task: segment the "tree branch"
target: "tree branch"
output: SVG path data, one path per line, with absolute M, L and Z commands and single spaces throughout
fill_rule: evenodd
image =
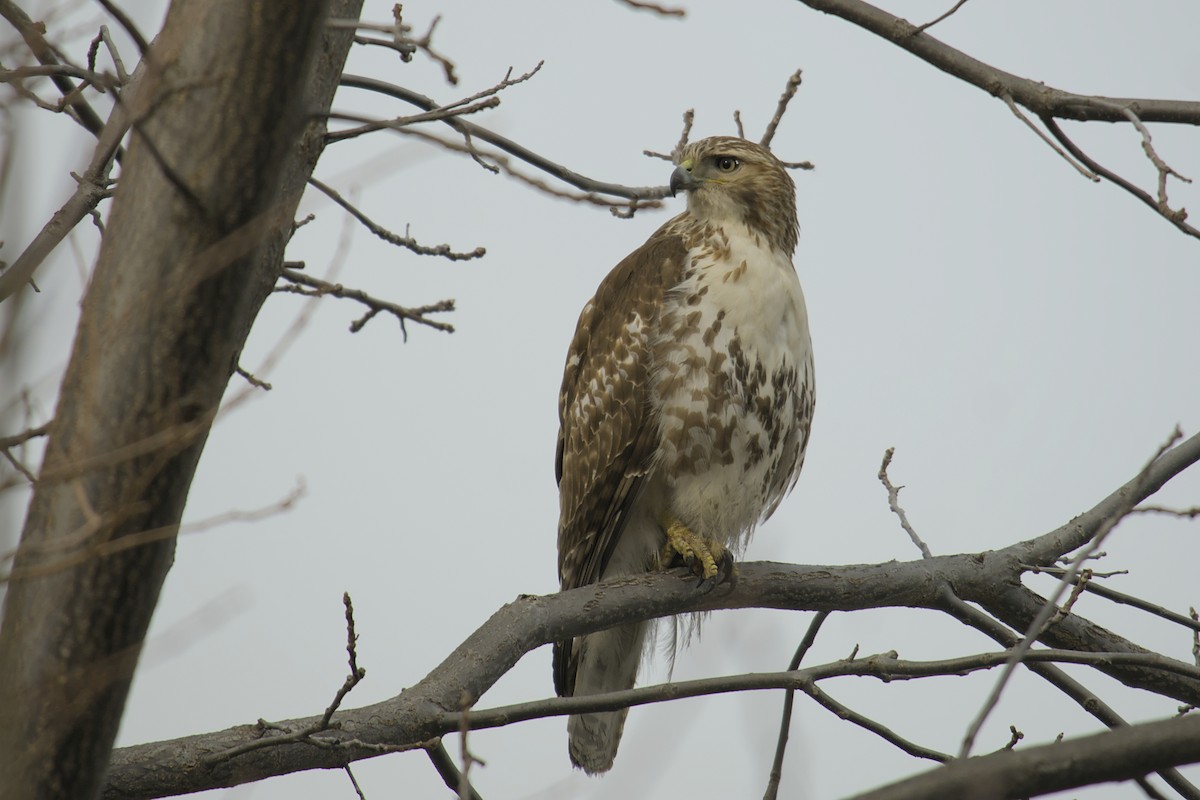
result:
M 1042 116 L 1085 121 L 1128 122 L 1121 109 L 1130 108 L 1142 121 L 1194 125 L 1200 125 L 1200 102 L 1188 101 L 1082 95 L 1062 90 L 1006 72 L 978 60 L 938 40 L 907 21 L 860 0 L 799 0 L 815 10 L 842 18 L 898 46 L 939 69 L 979 88 L 998 98 L 1008 94 L 1019 104 Z

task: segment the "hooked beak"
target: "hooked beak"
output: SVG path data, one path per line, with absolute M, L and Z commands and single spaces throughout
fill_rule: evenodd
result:
M 672 172 L 669 183 L 670 192 L 673 197 L 681 190 L 689 191 L 699 186 L 699 183 L 692 174 L 691 169 L 693 165 L 691 159 L 683 162 Z

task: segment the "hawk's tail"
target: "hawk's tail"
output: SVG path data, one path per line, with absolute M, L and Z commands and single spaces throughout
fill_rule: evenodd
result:
M 562 693 L 578 696 L 630 689 L 634 686 L 642 653 L 647 624 L 639 623 L 596 633 L 575 639 L 569 647 L 556 648 L 556 659 L 565 658 L 568 663 L 555 665 L 565 669 L 566 683 L 559 688 Z M 570 717 L 568 722 L 569 750 L 573 764 L 591 774 L 603 773 L 611 769 L 618 748 L 628 709 L 618 711 L 583 714 Z

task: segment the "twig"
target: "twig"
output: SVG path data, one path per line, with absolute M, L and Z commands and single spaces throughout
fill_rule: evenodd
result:
M 459 795 L 462 782 L 461 773 L 446 749 L 440 736 L 426 745 L 424 749 L 432 764 L 447 787 Z M 473 787 L 467 786 L 468 796 L 471 800 L 482 800 Z
M 258 378 L 244 369 L 239 364 L 235 368 L 235 372 L 246 380 L 252 386 L 263 389 L 265 391 L 269 391 L 273 388 L 271 384 Z
M 1066 603 L 1056 611 L 1046 624 L 1047 628 L 1051 627 L 1066 617 L 1070 612 L 1079 596 L 1083 592 L 1093 576 L 1093 571 L 1089 568 L 1085 568 L 1079 574 Z
M 52 424 L 48 421 L 47 423 L 7 437 L 0 437 L 0 450 L 7 450 L 25 443 L 33 439 L 47 435 Z
M 740 110 L 734 109 L 733 116 L 738 137 L 745 139 L 745 133 L 743 124 L 740 113 Z
M 146 58 L 149 48 L 149 44 L 132 20 L 110 0 L 97 0 L 122 27 L 133 40 L 143 59 Z
M 950 9 L 938 17 L 915 28 L 910 35 L 914 35 L 920 33 L 937 24 L 949 17 L 959 10 L 968 0 L 958 0 Z
M 1200 231 L 1183 220 L 1174 216 L 1163 215 L 1156 199 L 1126 179 L 1102 166 L 1084 153 L 1073 141 L 1069 139 L 1053 119 L 1043 115 L 1042 122 L 1056 139 L 1077 159 L 1091 170 L 1133 195 L 1153 209 L 1187 235 L 1200 239 Z
M 537 74 L 545 63 L 541 60 L 534 68 L 513 79 L 511 66 L 502 80 L 490 87 L 474 94 L 445 105 L 426 109 L 424 113 L 387 120 L 379 120 L 346 114 L 329 114 L 333 118 L 340 118 L 365 123 L 358 128 L 328 133 L 326 139 L 330 142 L 340 141 L 385 128 L 396 129 L 422 122 L 439 121 L 444 122 L 500 105 L 500 98 L 495 95 L 510 87 L 527 81 Z
M 405 342 L 407 338 L 406 320 L 449 333 L 455 332 L 452 325 L 429 319 L 427 315 L 455 310 L 454 300 L 448 299 L 429 305 L 412 308 L 404 307 L 372 296 L 360 290 L 345 287 L 341 284 L 330 283 L 294 270 L 284 269 L 281 274 L 282 278 L 298 285 L 276 286 L 275 291 L 314 297 L 329 296 L 354 300 L 368 307 L 368 313 L 350 325 L 351 332 L 358 333 L 369 320 L 379 313 L 385 311 L 398 318 Z
M 951 755 L 918 745 L 903 738 L 886 726 L 853 710 L 830 697 L 814 684 L 800 688 L 815 701 L 839 717 L 879 736 L 909 755 L 943 763 L 953 760 Z
M 617 1 L 635 9 L 652 11 L 662 16 L 669 16 L 682 18 L 686 16 L 686 9 L 675 7 L 669 7 L 645 0 L 619 0 Z
M 783 92 L 778 101 L 776 110 L 765 131 L 759 143 L 763 147 L 769 149 L 779 124 L 787 108 L 790 101 L 795 94 L 802 81 L 802 70 L 798 69 L 789 77 Z
M 507 138 L 466 120 L 452 117 L 441 121 L 465 136 L 478 138 L 576 188 L 590 192 L 640 200 L 665 198 L 669 193 L 667 186 L 647 187 L 633 187 L 599 181 L 586 177 L 550 160 Z M 438 108 L 439 104 L 427 97 L 406 88 L 367 77 L 348 74 L 342 74 L 340 85 L 371 91 L 400 99 L 426 110 Z
M 1055 612 L 1058 601 L 1067 587 L 1073 585 L 1080 570 L 1081 565 L 1098 550 L 1102 542 L 1121 520 L 1135 507 L 1137 500 L 1130 496 L 1103 522 L 1079 555 L 1072 560 L 1055 590 L 1039 611 L 1009 659 L 980 711 L 969 727 L 963 739 L 959 754 L 959 758 L 966 758 L 969 754 L 975 739 L 990 713 L 998 703 L 1001 695 L 1016 667 L 1029 652 L 1036 639 L 1043 634 L 1048 621 Z M 1140 472 L 1135 482 L 1142 483 L 1153 466 L 1183 435 L 1178 426 Z
M 920 551 L 924 559 L 932 559 L 933 555 L 927 546 L 908 521 L 905 511 L 898 504 L 898 498 L 901 487 L 893 486 L 888 476 L 887 471 L 893 457 L 895 447 L 886 450 L 878 473 L 878 477 L 888 493 L 888 503 L 891 510 L 898 518 L 902 527 Z
M 1199 668 L 1200 666 L 1200 627 L 1193 628 L 1192 639 L 1192 652 L 1194 661 Z M 1194 625 L 1200 626 L 1200 618 L 1195 607 L 1189 607 L 1189 616 Z
M 365 670 L 357 665 L 356 637 L 352 602 L 348 593 L 344 593 L 343 598 L 347 628 L 347 649 L 350 672 L 319 720 L 299 730 L 289 730 L 260 718 L 257 727 L 263 735 L 259 738 L 227 750 L 205 756 L 202 760 L 204 764 L 211 766 L 251 751 L 268 747 L 275 747 L 288 743 L 304 743 L 319 747 L 353 748 L 365 743 L 315 738 L 315 734 L 330 730 L 332 717 L 346 696 L 365 676 Z M 281 735 L 266 737 L 266 731 L 277 731 Z M 404 749 L 415 749 L 416 745 L 409 745 Z
M 1014 115 L 1026 125 L 1040 138 L 1082 175 L 1095 183 L 1100 181 L 1100 176 L 1085 167 L 1073 158 L 1053 141 L 1026 116 L 1020 109 L 1009 94 L 1004 94 L 1002 98 Z
M 1200 516 L 1200 506 L 1195 506 L 1183 509 L 1175 509 L 1161 506 L 1151 505 L 1142 505 L 1133 509 L 1131 513 L 1136 514 L 1143 514 L 1143 513 L 1168 515 L 1188 519 L 1194 519 Z
M 349 213 L 375 235 L 391 244 L 405 248 L 420 255 L 430 255 L 442 257 L 452 261 L 469 260 L 482 257 L 486 254 L 486 248 L 478 247 L 468 252 L 458 252 L 451 250 L 449 244 L 442 244 L 431 247 L 421 245 L 414 239 L 406 235 L 401 236 L 379 225 L 369 218 L 354 205 L 331 187 L 314 177 L 309 177 L 308 182 L 327 196 Z
M 511 160 L 503 154 L 492 152 L 481 153 L 455 141 L 433 135 L 418 129 L 405 129 L 401 133 L 438 145 L 454 152 L 487 156 L 505 174 L 527 185 L 551 196 L 576 202 L 586 203 L 607 208 L 616 216 L 630 219 L 637 210 L 662 208 L 663 204 L 660 200 L 640 200 L 636 198 L 620 201 L 591 192 L 573 192 L 557 188 L 538 178 L 520 171 L 513 167 Z
M 674 163 L 677 162 L 680 155 L 688 143 L 694 121 L 695 113 L 694 109 L 687 109 L 683 114 L 683 125 L 680 137 L 670 154 L 664 154 L 644 149 L 643 154 L 647 156 L 664 160 Z
M 468 800 L 473 794 L 469 777 L 470 768 L 475 764 L 485 765 L 483 761 L 473 754 L 468 747 L 468 734 L 470 729 L 469 718 L 470 714 L 471 698 L 470 694 L 464 691 L 462 695 L 459 730 L 460 756 L 462 767 L 457 790 L 460 800 Z
M 1142 137 L 1142 146 L 1145 153 L 1158 172 L 1158 207 L 1159 213 L 1171 220 L 1184 221 L 1187 217 L 1186 209 L 1181 208 L 1177 210 L 1171 209 L 1168 202 L 1166 190 L 1166 182 L 1169 176 L 1173 176 L 1186 183 L 1192 183 L 1191 179 L 1182 175 L 1164 162 L 1153 147 L 1151 135 L 1148 130 L 1131 108 L 1125 107 L 1122 111 Z
M 366 800 L 365 796 L 353 773 L 349 764 L 346 764 L 344 769 L 351 782 L 356 794 L 360 800 Z
M 1026 658 L 1026 669 L 1041 677 L 1072 700 L 1084 710 L 1112 730 L 1128 724 L 1124 719 L 1092 692 L 1054 664 L 1032 661 Z M 965 624 L 978 630 L 1004 646 L 1015 647 L 1021 640 L 1010 628 L 983 612 L 958 598 L 948 585 L 942 585 L 941 592 L 943 609 Z M 1176 769 L 1168 768 L 1157 771 L 1159 775 L 1183 797 L 1196 800 L 1200 794 Z M 1144 776 L 1135 780 L 1145 793 L 1152 797 L 1157 793 Z M 1055 741 L 1062 741 L 1061 732 Z
M 783 760 L 789 736 L 794 700 L 794 690 L 790 689 L 785 693 L 777 744 L 767 786 L 764 795 L 764 800 L 774 800 L 777 796 L 782 774 Z M 822 625 L 829 616 L 829 612 L 821 611 L 815 615 L 789 663 L 788 671 L 796 671 L 812 645 Z

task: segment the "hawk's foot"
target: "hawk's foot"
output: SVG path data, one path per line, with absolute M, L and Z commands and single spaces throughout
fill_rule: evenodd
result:
M 718 543 L 706 541 L 677 520 L 671 520 L 666 529 L 666 541 L 661 556 L 661 561 L 664 566 L 668 566 L 678 558 L 701 579 L 700 587 L 706 591 L 721 583 L 728 582 L 733 583 L 736 579 L 736 570 L 732 554 Z

